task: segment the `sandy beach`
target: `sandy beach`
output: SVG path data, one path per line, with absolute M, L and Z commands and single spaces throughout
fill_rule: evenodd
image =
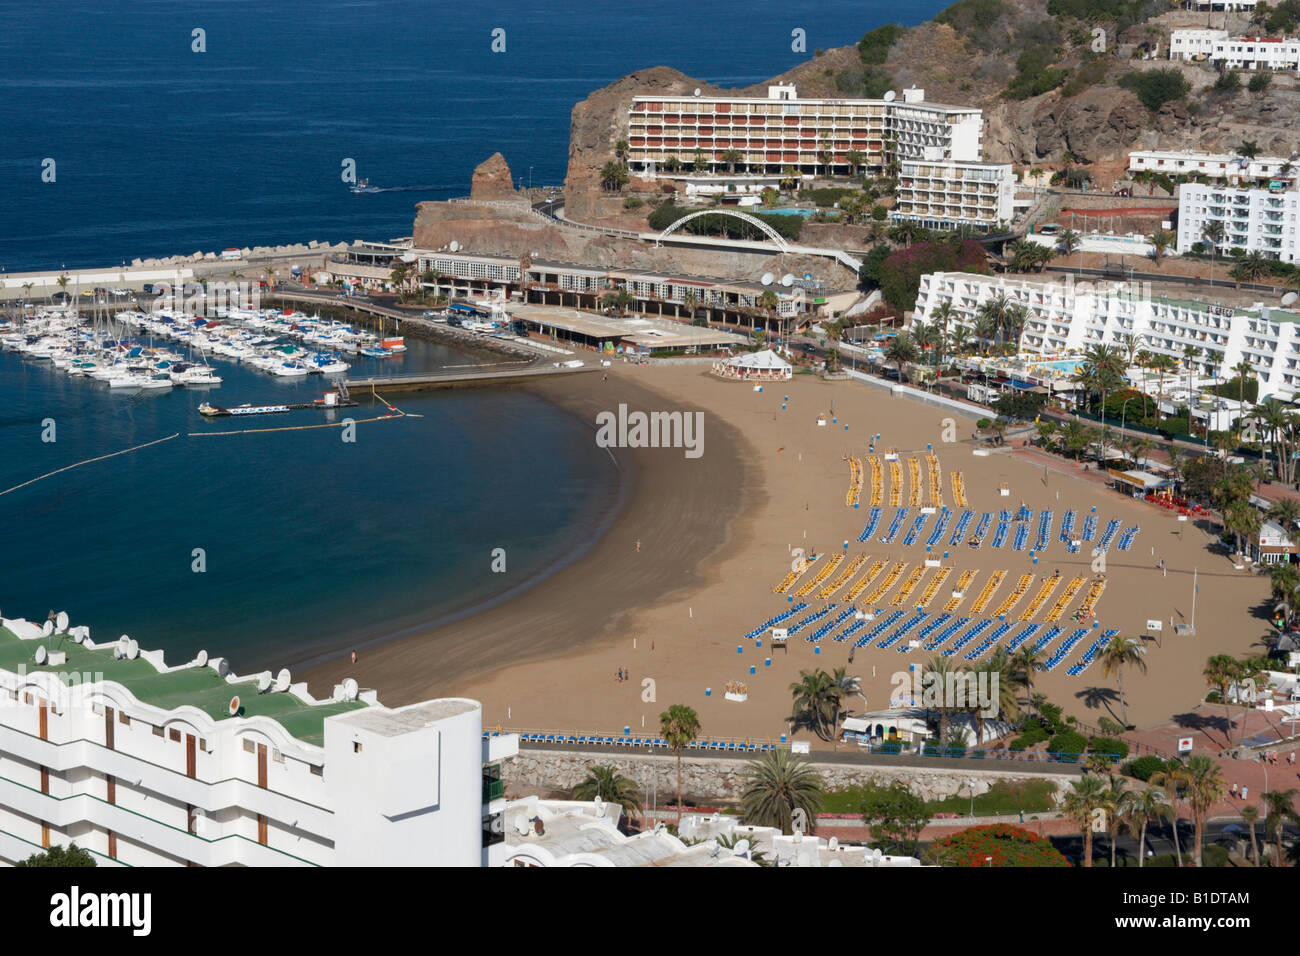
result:
M 547 384 L 546 395 L 594 425 L 596 413 L 621 403 L 648 410 L 704 409 L 704 453 L 690 460 L 680 448 L 612 449 L 611 480 L 626 482 L 625 504 L 609 529 L 587 554 L 535 588 L 460 622 L 369 650 L 355 666 L 344 660 L 323 664 L 306 675 L 317 694 L 349 674 L 391 706 L 450 693 L 483 700 L 485 724 L 520 730 L 581 733 L 653 730 L 666 705 L 684 702 L 699 711 L 704 734 L 764 740 L 788 731 L 791 684 L 802 669 L 844 666 L 852 643 L 831 640 L 851 619 L 814 645 L 806 641 L 815 625 L 792 637 L 786 650 L 757 647 L 743 636 L 791 605 L 772 589 L 790 571 L 792 547 L 827 554 L 795 586 L 804 584 L 836 553 L 865 557 L 862 570 L 906 561 L 908 570 L 871 606 L 887 608 L 914 568 L 923 567 L 932 516 L 913 545 L 879 543 L 891 516 L 888 465 L 884 467 L 883 521 L 868 542 L 855 541 L 866 522 L 871 491 L 869 467 L 858 509 L 846 505 L 850 454 L 866 463 L 868 442 L 879 432 L 876 455 L 897 448 L 906 484 L 909 457 L 918 457 L 924 487 L 926 444 L 931 443 L 942 467 L 942 502 L 954 509 L 951 472 L 962 471 L 970 509 L 996 514 L 982 548 L 947 547 L 956 519 L 932 554 L 952 569 L 927 606 L 931 620 L 942 611 L 963 571 L 976 572 L 955 614 L 963 617 L 996 570 L 1007 572 L 981 617 L 989 617 L 1025 573 L 1032 585 L 1006 616 L 1016 621 L 1048 578 L 1059 571 L 1060 583 L 1029 621 L 1040 622 L 1074 577 L 1086 578 L 1057 623 L 1064 632 L 1044 649 L 1049 655 L 1078 627 L 1071 616 L 1088 592 L 1092 544 L 1071 556 L 1057 534 L 1066 509 L 1077 509 L 1076 529 L 1095 506 L 1100 534 L 1111 518 L 1141 528 L 1130 551 L 1107 553 L 1106 587 L 1096 606 L 1096 622 L 1130 636 L 1144 635 L 1149 618 L 1165 622 L 1160 639 L 1148 641 L 1147 672 L 1123 675 L 1131 722 L 1141 727 L 1195 707 L 1207 689 L 1200 674 L 1209 654 L 1257 652 L 1268 624 L 1256 615 L 1269 593 L 1266 579 L 1235 570 L 1205 531 L 1169 512 L 1082 480 L 1074 463 L 999 450 L 986 457 L 975 456 L 971 422 L 958 416 L 944 443 L 946 411 L 860 383 L 830 383 L 806 374 L 756 393 L 750 384 L 715 379 L 701 366 L 644 367 L 615 365 L 607 380 Z M 1052 672 L 1039 675 L 1035 687 L 1084 721 L 1120 712 L 1113 685 L 1096 663 L 1076 677 L 1066 673 L 1102 631 L 1091 629 Z M 939 651 L 878 649 L 875 641 L 857 651 L 850 673 L 861 677 L 866 702 L 854 701 L 854 710 L 887 707 L 893 674 L 930 660 Z M 1050 543 L 1035 567 L 1030 556 L 1037 514 L 1025 550 L 1012 550 L 1015 525 L 1002 548 L 991 548 L 998 508 L 1017 509 L 1054 510 Z M 1175 636 L 1169 622 L 1191 619 L 1194 569 L 1199 579 L 1194 636 Z M 928 568 L 900 607 L 909 610 L 938 573 Z M 733 679 L 748 684 L 748 701 L 725 701 L 723 687 Z M 808 607 L 791 624 L 824 605 L 811 593 Z M 842 600 L 852 581 L 828 600 Z

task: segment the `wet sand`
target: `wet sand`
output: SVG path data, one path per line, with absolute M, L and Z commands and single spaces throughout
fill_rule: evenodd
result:
M 756 647 L 742 636 L 790 605 L 771 590 L 790 568 L 790 547 L 865 556 L 920 565 L 933 517 L 913 545 L 855 542 L 867 519 L 870 470 L 858 510 L 847 507 L 848 453 L 865 459 L 869 437 L 881 432 L 876 453 L 896 447 L 905 458 L 933 444 L 943 468 L 943 503 L 954 507 L 950 473 L 963 471 L 970 507 L 978 513 L 1028 506 L 1055 510 L 1050 544 L 1035 568 L 1027 550 L 991 547 L 997 516 L 981 549 L 946 548 L 953 524 L 941 540 L 954 570 L 927 610 L 939 614 L 962 570 L 979 570 L 957 614 L 964 615 L 995 569 L 1008 571 L 988 610 L 1008 595 L 1020 573 L 1033 573 L 1034 585 L 1008 616 L 1016 619 L 1037 591 L 1041 575 L 1091 576 L 1090 545 L 1070 556 L 1057 535 L 1066 508 L 1079 509 L 1076 528 L 1096 505 L 1100 532 L 1111 517 L 1142 527 L 1131 552 L 1109 551 L 1106 590 L 1096 608 L 1099 624 L 1137 637 L 1152 618 L 1165 624 L 1159 641 L 1148 641 L 1147 672 L 1123 675 L 1131 722 L 1143 726 L 1193 708 L 1207 690 L 1200 674 L 1209 654 L 1257 652 L 1268 623 L 1255 615 L 1268 595 L 1267 581 L 1234 569 L 1206 532 L 1166 511 L 1068 475 L 1075 465 L 1057 460 L 1058 472 L 1003 452 L 974 456 L 970 420 L 955 417 L 956 442 L 943 443 L 945 411 L 859 383 L 829 383 L 805 374 L 757 393 L 749 384 L 716 380 L 701 366 L 642 367 L 615 365 L 607 382 L 544 385 L 552 397 L 593 423 L 596 412 L 623 402 L 650 410 L 705 409 L 705 454 L 692 461 L 678 449 L 615 450 L 628 491 L 624 508 L 592 551 L 533 590 L 466 620 L 369 651 L 355 668 L 345 662 L 323 665 L 307 675 L 318 694 L 349 673 L 392 706 L 447 693 L 482 699 L 488 727 L 573 733 L 653 730 L 666 705 L 684 702 L 699 711 L 704 734 L 764 740 L 787 731 L 791 684 L 802 669 L 846 666 L 850 644 L 823 638 L 819 655 L 804 639 L 816 625 L 791 638 L 788 651 Z M 1114 678 L 1103 678 L 1099 663 L 1075 677 L 1065 673 L 1101 631 L 1091 631 L 1053 672 L 1037 676 L 1035 688 L 1086 722 L 1119 711 Z M 861 677 L 868 709 L 887 707 L 892 676 L 939 653 L 876 648 L 859 649 L 848 672 Z M 1195 636 L 1174 636 L 1169 622 L 1192 617 L 1192 569 L 1199 569 Z M 1071 618 L 1087 584 L 1059 622 L 1065 632 L 1046 648 L 1047 655 L 1078 626 Z M 722 690 L 729 679 L 747 682 L 748 701 L 725 701 Z M 1038 623 L 1065 588 L 1064 580 L 1032 620 Z M 884 512 L 878 539 L 891 516 L 886 466 Z M 934 572 L 929 570 L 904 608 L 915 602 Z M 833 405 L 837 423 L 815 424 Z M 619 668 L 630 671 L 630 680 L 617 682 Z M 887 605 L 897 585 L 873 606 Z

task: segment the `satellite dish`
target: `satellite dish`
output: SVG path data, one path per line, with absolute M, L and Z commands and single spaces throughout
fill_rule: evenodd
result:
M 342 692 L 344 701 L 352 701 L 356 700 L 359 692 L 359 687 L 354 678 L 346 678 L 342 685 Z
M 291 682 L 291 676 L 288 668 L 282 668 L 277 674 L 275 682 L 275 690 L 278 692 L 284 692 L 288 690 Z
M 885 102 L 893 102 L 896 98 L 896 93 L 892 90 L 888 90 L 883 94 L 883 98 Z
M 771 285 L 775 278 L 773 273 L 769 272 L 765 272 L 761 278 L 761 284 L 765 286 Z
M 36 665 L 44 665 L 48 657 L 47 649 L 43 644 L 37 648 L 34 657 Z
M 455 252 L 460 248 L 459 242 L 452 240 L 448 247 L 450 251 Z
M 48 636 L 52 634 L 54 630 L 54 621 L 48 620 L 42 625 L 42 632 L 43 636 Z
M 129 640 L 125 655 L 130 660 L 135 660 L 139 655 L 139 647 L 138 642 L 133 639 Z
M 115 657 L 119 659 L 126 657 L 129 650 L 131 640 L 128 635 L 122 634 L 115 647 Z
M 69 618 L 66 612 L 62 611 L 58 613 L 55 624 L 56 629 L 59 633 L 63 633 L 67 631 L 69 624 Z
M 208 662 L 208 652 L 204 649 L 200 649 L 196 658 L 196 664 L 200 667 L 206 666 Z
M 229 674 L 229 666 L 227 661 L 223 658 L 218 660 L 217 669 L 218 675 L 223 678 Z
M 230 701 L 228 707 L 228 712 L 230 716 L 235 716 L 239 713 L 240 707 L 240 700 L 238 696 L 233 696 Z
M 831 837 L 828 841 L 828 849 L 833 851 L 838 849 L 839 845 L 837 837 Z
M 89 628 L 86 626 L 78 626 L 69 631 L 75 643 L 83 643 L 89 639 Z
M 750 841 L 746 839 L 738 840 L 733 849 L 733 856 L 748 858 L 751 846 Z
M 1287 306 L 1294 304 L 1300 297 L 1300 293 L 1294 292 L 1295 291 L 1286 293 L 1282 298 L 1281 303 L 1282 305 Z
M 792 274 L 788 273 L 781 277 L 781 285 L 788 288 L 793 285 L 794 277 Z
M 400 257 L 402 261 L 407 263 L 416 261 L 417 257 L 413 252 L 407 252 Z
M 701 91 L 700 88 L 695 88 L 693 92 L 693 95 L 697 97 L 701 95 Z
M 257 688 L 259 693 L 265 693 L 271 688 L 273 680 L 270 671 L 260 672 L 257 678 Z

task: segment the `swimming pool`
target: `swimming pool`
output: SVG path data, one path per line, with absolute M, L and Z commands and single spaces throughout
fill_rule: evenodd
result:
M 817 209 L 793 208 L 777 208 L 775 209 L 757 210 L 764 215 L 792 215 L 806 217 L 810 217 L 816 213 Z
M 1083 364 L 1082 360 L 1060 360 L 1049 362 L 1044 364 L 1051 369 L 1072 374 Z

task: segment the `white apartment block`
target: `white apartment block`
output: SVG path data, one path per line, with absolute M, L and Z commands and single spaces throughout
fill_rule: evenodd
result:
M 1011 164 L 906 161 L 901 164 L 896 203 L 890 217 L 896 220 L 915 220 L 930 229 L 950 229 L 966 225 L 987 228 L 1012 221 L 1014 216 L 1015 180 Z
M 1215 42 L 1229 38 L 1229 33 L 1223 30 L 1203 29 L 1178 29 L 1170 32 L 1169 59 L 1179 59 L 1188 62 L 1199 56 L 1209 57 L 1213 53 Z
M 1080 354 L 1093 345 L 1123 346 L 1125 335 L 1137 336 L 1137 348 L 1183 360 L 1188 345 L 1200 350 L 1192 364 L 1196 374 L 1224 375 L 1241 360 L 1250 363 L 1260 383 L 1260 400 L 1271 395 L 1287 401 L 1300 394 L 1300 313 L 1257 303 L 1248 308 L 1146 295 L 1123 283 L 1073 283 L 1073 276 L 1059 282 L 959 273 L 932 273 L 922 277 L 912 324 L 930 324 L 940 303 L 952 303 L 957 324 L 972 330 L 978 308 L 1001 293 L 1028 308 L 1029 315 L 1018 342 L 1021 351 L 1046 360 Z
M 1129 153 L 1129 171 L 1148 171 L 1164 173 L 1175 177 L 1179 175 L 1202 175 L 1214 179 L 1223 179 L 1232 184 L 1278 178 L 1290 174 L 1293 162 L 1290 158 L 1262 156 L 1250 159 L 1234 154 L 1205 153 L 1190 151 L 1136 150 Z
M 95 645 L 85 628 L 61 632 L 20 619 L 4 619 L 0 634 L 0 863 L 11 864 L 51 846 L 75 843 L 93 854 L 98 865 L 392 866 L 501 865 L 506 857 L 502 821 L 506 802 L 495 762 L 517 753 L 518 736 L 483 734 L 480 704 L 466 699 L 433 700 L 397 709 L 379 705 L 375 694 L 345 680 L 328 700 L 313 700 L 304 683 L 290 684 L 288 671 L 237 678 L 223 659 L 201 655 L 189 663 L 168 667 L 160 651 L 141 651 L 129 639 Z
M 642 172 L 660 168 L 672 157 L 689 169 L 698 154 L 710 171 L 727 171 L 726 152 L 735 149 L 740 155 L 738 168 L 757 173 L 778 173 L 786 167 L 809 173 L 830 169 L 839 173 L 851 172 L 847 153 L 860 152 L 865 167 L 878 172 L 889 162 L 889 140 L 895 141 L 897 160 L 981 160 L 983 115 L 979 109 L 925 103 L 923 89 L 904 90 L 901 101 L 890 93 L 887 99 L 801 99 L 794 85 L 779 84 L 768 88 L 768 97 L 667 96 L 659 94 L 633 96 L 628 113 L 629 166 Z
M 1300 191 L 1218 187 L 1185 182 L 1179 186 L 1179 216 L 1176 248 L 1180 254 L 1189 252 L 1199 243 L 1208 243 L 1204 233 L 1209 222 L 1220 222 L 1223 228 L 1223 236 L 1216 246 L 1218 254 L 1228 254 L 1235 250 L 1261 253 L 1269 258 L 1293 264 L 1300 254 Z
M 1230 12 L 1253 11 L 1260 0 L 1184 0 L 1183 5 L 1185 9 L 1222 12 Z
M 1295 71 L 1300 69 L 1300 38 L 1225 37 L 1215 40 L 1210 55 L 1211 60 L 1227 69 L 1262 70 L 1284 70 Z

